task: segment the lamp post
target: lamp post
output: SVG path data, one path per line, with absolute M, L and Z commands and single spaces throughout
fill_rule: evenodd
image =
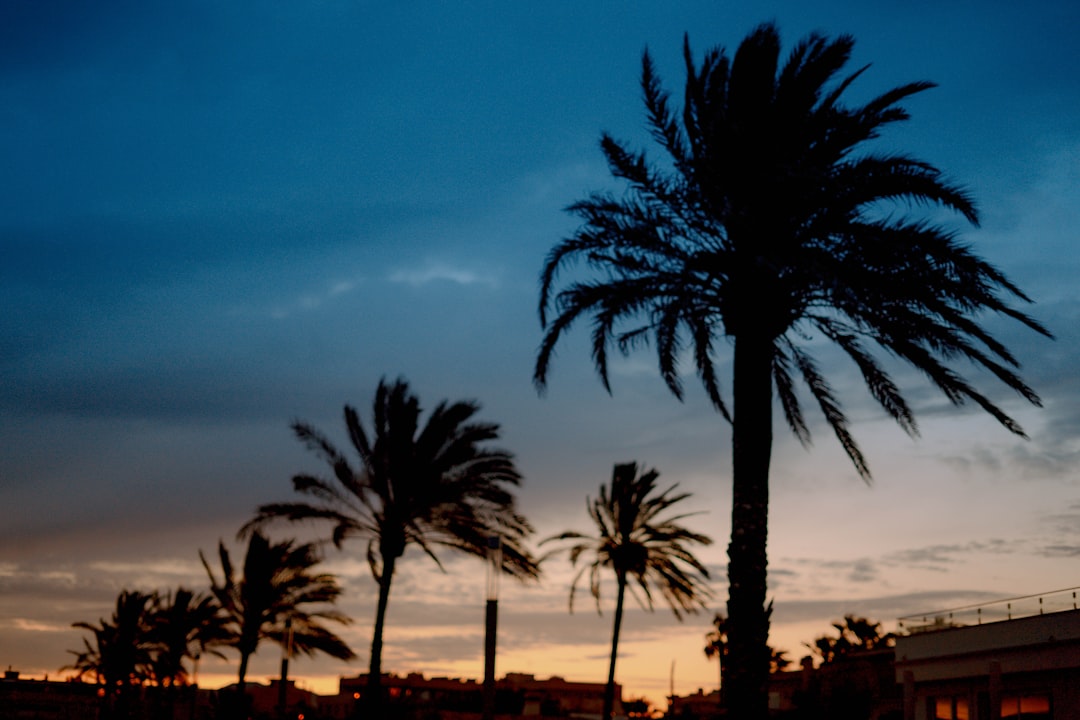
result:
M 482 720 L 495 720 L 495 668 L 497 617 L 498 587 L 502 566 L 502 551 L 500 536 L 490 536 L 487 543 L 486 584 L 485 649 L 485 671 L 483 685 L 483 697 Z
M 292 618 L 288 617 L 285 622 L 286 643 L 283 648 L 278 695 L 278 707 L 279 715 L 282 719 L 286 717 L 287 701 L 287 682 L 289 662 L 293 651 L 293 641 Z

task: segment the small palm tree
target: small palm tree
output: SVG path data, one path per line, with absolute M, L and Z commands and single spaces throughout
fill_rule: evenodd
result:
M 792 659 L 788 657 L 788 651 L 781 649 L 770 649 L 770 674 L 783 672 L 793 663 Z
M 843 620 L 832 624 L 837 636 L 822 635 L 814 640 L 813 644 L 804 643 L 805 646 L 816 653 L 823 664 L 829 664 L 854 652 L 895 646 L 895 634 L 882 632 L 881 622 L 873 622 L 866 618 L 849 614 L 844 616 Z
M 717 612 L 712 620 L 713 628 L 706 635 L 706 644 L 704 648 L 704 654 L 709 659 L 716 658 L 718 662 L 720 697 L 720 703 L 723 704 L 722 696 L 723 668 L 724 660 L 728 654 L 727 632 L 728 620 L 724 614 Z M 774 649 L 769 646 L 770 658 L 769 670 L 771 674 L 784 671 L 792 662 L 786 650 Z
M 650 340 L 657 351 L 661 376 L 674 394 L 683 397 L 679 360 L 691 359 L 713 405 L 732 424 L 732 515 L 729 553 L 729 699 L 731 712 L 744 720 L 767 717 L 767 527 L 774 391 L 788 425 L 805 446 L 811 435 L 795 387 L 800 377 L 861 477 L 869 481 L 870 469 L 850 430 L 848 417 L 813 355 L 810 340 L 827 340 L 850 358 L 874 399 L 910 435 L 918 433 L 913 411 L 872 350 L 875 346 L 916 368 L 954 404 L 973 402 L 1018 436 L 1024 431 L 1001 407 L 966 380 L 954 364 L 970 362 L 1037 406 L 1040 398 L 1016 374 L 1017 360 L 982 324 L 984 315 L 1003 315 L 1049 337 L 1049 331 L 1011 304 L 1030 301 L 1020 289 L 942 226 L 892 210 L 897 201 L 913 206 L 936 206 L 976 223 L 978 215 L 970 197 L 929 163 L 898 153 L 875 153 L 866 147 L 889 125 L 909 118 L 900 102 L 933 86 L 925 81 L 902 85 L 860 105 L 845 105 L 840 98 L 866 67 L 838 78 L 851 56 L 854 39 L 809 34 L 783 60 L 778 28 L 765 23 L 747 36 L 732 57 L 721 47 L 708 52 L 698 66 L 686 40 L 684 106 L 677 113 L 646 52 L 641 77 L 649 129 L 671 161 L 659 166 L 605 134 L 600 143 L 613 176 L 629 183 L 629 193 L 596 194 L 569 207 L 584 225 L 549 252 L 541 276 L 540 315 L 544 331 L 533 379 L 543 389 L 557 342 L 580 318 L 592 317 L 592 357 L 602 382 L 609 390 L 608 357 L 613 348 L 626 353 Z M 716 355 L 726 347 L 731 352 L 730 406 L 721 391 Z M 598 272 L 596 279 L 578 275 L 559 290 L 561 273 L 580 261 Z
M 286 625 L 291 621 L 291 648 L 310 656 L 320 651 L 338 659 L 348 660 L 354 657 L 352 650 L 337 636 L 323 626 L 322 621 L 349 624 L 349 618 L 327 607 L 336 601 L 342 590 L 333 575 L 314 572 L 314 568 L 321 560 L 314 543 L 297 544 L 292 539 L 273 544 L 262 534 L 254 531 L 249 538 L 241 575 L 237 574 L 229 554 L 223 543 L 219 543 L 219 556 L 222 572 L 220 583 L 201 551 L 200 557 L 211 582 L 211 591 L 222 609 L 229 638 L 227 642 L 239 652 L 238 696 L 244 698 L 248 661 L 264 638 L 286 648 L 289 641 Z
M 658 591 L 681 621 L 683 612 L 696 613 L 710 594 L 707 586 L 708 572 L 687 547 L 694 544 L 709 545 L 712 541 L 706 536 L 690 531 L 680 524 L 685 514 L 661 518 L 673 505 L 689 497 L 689 493 L 675 494 L 675 485 L 662 492 L 656 493 L 657 470 L 650 470 L 639 475 L 637 463 L 615 464 L 610 487 L 601 484 L 598 498 L 587 500 L 587 510 L 598 531 L 594 536 L 570 530 L 546 539 L 540 544 L 555 541 L 573 541 L 569 546 L 555 552 L 566 551 L 575 568 L 584 555 L 588 557 L 573 578 L 569 600 L 571 613 L 578 584 L 587 571 L 591 593 L 600 612 L 601 570 L 610 569 L 615 575 L 617 591 L 608 677 L 604 695 L 603 718 L 610 718 L 614 708 L 614 678 L 626 589 L 633 593 L 635 584 L 643 593 L 637 600 L 646 610 L 653 611 L 653 590 Z
M 173 717 L 177 688 L 191 684 L 194 680 L 185 663 L 190 660 L 197 670 L 197 664 L 202 655 L 207 653 L 224 658 L 223 654 L 216 648 L 228 641 L 228 635 L 220 605 L 214 596 L 197 593 L 182 587 L 163 596 L 156 594 L 150 610 L 150 631 L 154 647 L 151 669 L 154 680 L 161 689 L 158 696 L 160 716 Z
M 80 651 L 68 651 L 76 656 L 73 664 L 64 668 L 76 670 L 76 678 L 92 677 L 104 690 L 102 697 L 102 716 L 123 719 L 129 717 L 132 690 L 151 679 L 153 654 L 155 646 L 151 621 L 151 610 L 156 595 L 124 590 L 118 596 L 111 620 L 101 618 L 97 625 L 82 621 L 73 623 L 73 627 L 90 631 L 94 639 L 93 643 L 84 637 L 84 649 Z
M 371 647 L 366 703 L 374 713 L 381 702 L 381 661 L 386 613 L 395 567 L 409 545 L 417 546 L 442 568 L 435 549 L 440 546 L 480 557 L 486 556 L 489 537 L 499 536 L 502 544 L 503 571 L 520 579 L 536 578 L 539 568 L 523 543 L 533 530 L 517 509 L 512 489 L 522 480 L 510 453 L 485 446 L 498 438 L 499 425 L 473 420 L 480 407 L 474 402 L 439 403 L 422 424 L 419 402 L 403 379 L 393 383 L 379 382 L 373 406 L 371 435 L 352 406 L 345 406 L 345 428 L 361 463 L 356 468 L 329 440 L 312 426 L 299 422 L 292 424 L 297 437 L 327 462 L 333 473 L 333 480 L 300 473 L 293 478 L 294 490 L 311 500 L 262 505 L 242 533 L 279 519 L 328 521 L 332 527 L 331 541 L 338 547 L 354 536 L 366 541 L 366 557 L 379 590 Z
M 218 648 L 228 638 L 220 605 L 215 596 L 197 593 L 182 587 L 163 596 L 156 597 L 151 609 L 151 634 L 156 649 L 151 664 L 153 676 L 157 684 L 163 686 L 181 686 L 191 683 L 191 676 L 184 661 L 196 661 L 206 652 L 223 658 Z
M 719 680 L 718 694 L 721 705 L 723 689 L 722 685 L 724 670 L 724 659 L 727 654 L 728 647 L 727 642 L 727 619 L 723 613 L 717 612 L 712 621 L 713 629 L 706 634 L 706 644 L 704 648 L 705 656 L 709 659 L 716 658 L 718 663 Z

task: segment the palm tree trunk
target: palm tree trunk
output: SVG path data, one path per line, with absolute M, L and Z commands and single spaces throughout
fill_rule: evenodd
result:
M 625 574 L 619 572 L 617 576 L 618 592 L 612 632 L 612 645 L 608 676 L 604 692 L 602 720 L 608 720 L 612 717 L 614 708 L 615 672 L 619 638 L 623 613 L 626 582 Z
M 368 677 L 364 704 L 370 714 L 378 718 L 382 706 L 381 667 L 381 658 L 385 618 L 396 559 L 393 555 L 383 556 L 383 566 L 381 576 L 379 580 L 379 594 L 371 648 Z
M 246 693 L 246 675 L 250 656 L 250 652 L 241 651 L 238 678 L 237 691 L 235 699 L 235 705 L 233 709 L 236 717 L 246 717 L 247 698 Z
M 743 720 L 763 720 L 768 717 L 768 648 L 769 620 L 766 608 L 768 485 L 772 435 L 772 375 L 773 341 L 767 336 L 749 333 L 738 335 L 734 352 L 733 495 L 731 528 L 732 534 L 729 546 L 728 654 L 723 685 L 730 716 Z
M 718 661 L 718 689 L 717 694 L 718 704 L 721 708 L 725 706 L 724 699 L 724 689 L 723 680 L 725 671 L 722 653 L 718 653 L 717 657 Z

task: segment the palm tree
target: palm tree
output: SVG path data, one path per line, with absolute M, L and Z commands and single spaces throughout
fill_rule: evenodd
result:
M 706 634 L 706 643 L 704 651 L 706 658 L 711 659 L 715 657 L 718 663 L 719 680 L 718 693 L 719 703 L 723 704 L 723 685 L 724 659 L 728 654 L 727 631 L 728 620 L 723 613 L 717 612 L 713 619 L 713 629 Z
M 374 709 L 381 701 L 381 660 L 386 611 L 396 564 L 410 544 L 420 548 L 442 569 L 435 547 L 442 546 L 484 558 L 490 536 L 501 537 L 504 572 L 520 579 L 536 578 L 540 571 L 523 542 L 533 530 L 516 509 L 516 499 L 510 488 L 520 485 L 521 478 L 510 453 L 485 446 L 498 438 L 499 425 L 473 420 L 480 407 L 476 402 L 439 403 L 422 425 L 420 403 L 402 378 L 390 384 L 381 379 L 374 398 L 371 435 L 352 406 L 345 406 L 344 415 L 348 436 L 361 462 L 356 468 L 324 435 L 308 424 L 297 422 L 292 426 L 296 436 L 332 467 L 333 480 L 300 473 L 293 478 L 294 490 L 311 500 L 262 505 L 242 533 L 276 519 L 330 521 L 333 541 L 338 548 L 352 536 L 367 540 L 366 557 L 379 588 L 365 701 Z
M 813 644 L 804 643 L 805 646 L 818 654 L 823 664 L 829 664 L 856 651 L 865 651 L 895 646 L 895 637 L 894 633 L 882 633 L 881 622 L 872 622 L 866 618 L 847 614 L 842 621 L 831 624 L 837 633 L 836 637 L 825 635 L 816 638 Z
M 151 667 L 154 644 L 151 622 L 151 609 L 156 597 L 152 594 L 124 590 L 119 594 L 111 621 L 101 618 L 97 625 L 82 621 L 73 623 L 73 627 L 90 631 L 94 638 L 93 644 L 84 637 L 83 651 L 68 651 L 76 656 L 74 663 L 64 668 L 76 670 L 76 678 L 93 677 L 98 684 L 103 686 L 102 705 L 104 717 L 127 718 L 130 712 L 132 688 L 142 685 L 152 677 Z
M 770 648 L 770 674 L 783 672 L 793 663 L 792 659 L 788 657 L 788 651 L 781 649 L 774 649 Z
M 754 29 L 731 58 L 723 48 L 711 50 L 697 67 L 687 41 L 683 44 L 687 76 L 682 114 L 676 114 L 646 52 L 643 59 L 642 86 L 650 132 L 670 157 L 670 165 L 655 166 L 606 134 L 600 142 L 612 174 L 630 184 L 627 195 L 595 194 L 569 207 L 584 224 L 549 252 L 541 277 L 540 318 L 545 329 L 533 378 L 543 390 L 556 343 L 582 316 L 592 316 L 592 359 L 609 392 L 608 356 L 614 347 L 625 354 L 647 340 L 655 343 L 662 378 L 677 397 L 683 397 L 678 361 L 688 353 L 713 405 L 732 424 L 733 464 L 732 536 L 729 547 L 730 707 L 742 719 L 764 718 L 767 702 L 766 538 L 774 386 L 787 423 L 805 446 L 811 435 L 795 389 L 800 376 L 862 478 L 871 474 L 839 401 L 811 353 L 809 340 L 822 339 L 837 345 L 855 364 L 873 397 L 911 436 L 918 432 L 912 409 L 872 351 L 875 346 L 919 369 L 954 405 L 972 401 L 1017 435 L 1024 435 L 1018 423 L 959 374 L 954 361 L 967 361 L 991 374 L 1036 406 L 1040 398 L 1017 376 L 1015 357 L 978 322 L 986 312 L 1007 316 L 1048 337 L 1050 332 L 1009 303 L 1028 300 L 1021 290 L 943 227 L 889 208 L 897 201 L 942 207 L 976 223 L 977 212 L 966 191 L 945 181 L 934 166 L 906 155 L 869 152 L 864 146 L 890 124 L 909 117 L 899 102 L 933 86 L 921 81 L 894 88 L 862 105 L 843 105 L 840 98 L 865 68 L 837 80 L 852 53 L 853 38 L 809 35 L 781 63 L 779 31 L 769 23 Z M 723 346 L 732 349 L 731 407 L 722 395 L 716 355 Z M 560 273 L 579 260 L 601 273 L 599 279 L 577 278 L 557 291 Z
M 184 662 L 191 659 L 197 674 L 197 664 L 203 653 L 208 653 L 225 658 L 217 648 L 229 639 L 220 605 L 214 596 L 197 593 L 182 587 L 163 596 L 156 595 L 150 609 L 150 630 L 154 648 L 150 666 L 154 680 L 161 688 L 158 698 L 161 704 L 158 715 L 173 717 L 177 688 L 193 683 L 193 677 Z
M 704 653 L 707 659 L 717 658 L 720 675 L 720 690 L 718 694 L 722 695 L 723 668 L 724 660 L 728 654 L 727 632 L 728 620 L 723 613 L 718 612 L 714 616 L 712 623 L 714 628 L 706 634 L 706 644 L 704 648 Z M 784 671 L 792 662 L 786 650 L 780 649 L 775 649 L 770 646 L 769 651 L 770 656 L 769 669 L 770 674 Z
M 638 602 L 649 611 L 653 611 L 653 590 L 658 590 L 679 620 L 684 612 L 695 613 L 710 594 L 707 586 L 708 572 L 687 547 L 692 544 L 709 545 L 712 541 L 709 537 L 692 532 L 680 524 L 685 514 L 662 518 L 658 517 L 677 503 L 689 497 L 689 493 L 674 494 L 675 485 L 662 492 L 656 493 L 657 470 L 650 470 L 639 475 L 637 463 L 615 464 L 610 487 L 601 484 L 598 499 L 587 499 L 587 510 L 598 531 L 595 536 L 569 530 L 541 542 L 572 540 L 571 544 L 564 548 L 575 568 L 584 555 L 589 555 L 573 578 L 569 600 L 571 613 L 578 583 L 587 571 L 591 591 L 600 612 L 601 569 L 609 569 L 615 573 L 617 591 L 609 669 L 603 704 L 603 718 L 611 718 L 614 704 L 614 677 L 626 589 L 636 584 L 643 593 Z
M 355 655 L 341 639 L 323 626 L 323 620 L 347 625 L 351 620 L 340 613 L 326 608 L 341 595 L 341 589 L 334 575 L 315 573 L 313 569 L 321 560 L 314 543 L 297 544 L 292 539 L 273 544 L 261 533 L 255 532 L 250 535 L 241 575 L 237 576 L 227 548 L 219 542 L 219 556 L 222 572 L 220 583 L 200 550 L 200 557 L 211 582 L 211 591 L 222 609 L 229 638 L 228 643 L 239 652 L 238 696 L 244 699 L 248 662 L 261 640 L 267 639 L 283 647 L 289 642 L 287 623 L 291 623 L 291 648 L 310 656 L 320 651 L 338 659 L 349 660 Z
M 156 649 L 151 662 L 152 674 L 158 684 L 164 686 L 188 685 L 192 680 L 185 663 L 186 659 L 197 662 L 204 652 L 223 657 L 216 647 L 224 643 L 228 636 L 220 606 L 215 596 L 201 594 L 181 587 L 163 597 L 157 596 L 151 608 L 151 634 Z

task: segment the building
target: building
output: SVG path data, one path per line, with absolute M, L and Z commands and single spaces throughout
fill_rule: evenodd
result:
M 496 713 L 501 716 L 528 717 L 555 716 L 586 719 L 601 717 L 604 683 L 572 682 L 556 676 L 541 680 L 530 674 L 510 673 L 496 681 Z M 408 706 L 436 708 L 445 714 L 451 713 L 460 718 L 479 717 L 482 707 L 482 683 L 472 679 L 438 677 L 426 678 L 417 672 L 403 676 L 387 674 L 382 677 L 382 686 L 390 702 Z M 360 702 L 366 687 L 368 675 L 362 674 L 352 678 L 340 678 L 338 700 L 334 703 L 322 701 L 321 708 L 335 707 L 334 717 L 348 717 L 353 705 Z M 622 714 L 621 685 L 615 684 L 615 713 Z
M 857 651 L 815 668 L 810 657 L 803 659 L 800 670 L 774 672 L 769 677 L 768 700 L 770 713 L 773 717 L 806 720 L 825 718 L 832 720 L 899 720 L 901 713 L 901 695 L 893 677 L 893 648 L 883 648 L 866 651 Z M 706 693 L 700 688 L 695 694 L 670 697 L 666 718 L 673 720 L 710 720 L 727 716 L 720 706 L 720 697 L 717 691 Z
M 96 717 L 100 703 L 97 685 L 80 682 L 60 682 L 20 678 L 20 672 L 8 669 L 0 682 L 0 720 L 16 719 L 53 720 L 79 720 Z
M 915 618 L 904 618 L 908 632 L 896 639 L 895 680 L 903 686 L 904 720 L 1080 720 L 1080 612 L 1077 608 L 1077 588 L 1039 596 L 1029 596 Z
M 510 673 L 496 682 L 496 708 L 499 719 L 550 717 L 600 719 L 605 684 L 568 681 L 557 676 L 541 680 L 530 674 Z M 56 681 L 22 679 L 17 671 L 9 670 L 0 681 L 0 720 L 94 720 L 98 718 L 104 690 L 96 684 L 74 681 Z M 406 676 L 384 675 L 382 683 L 390 702 L 405 714 L 447 720 L 480 720 L 483 700 L 483 684 L 475 680 L 443 677 L 425 678 L 422 674 L 412 673 Z M 204 720 L 236 717 L 235 684 L 212 691 L 187 686 L 171 696 L 167 688 L 133 686 L 130 710 L 132 720 L 164 720 L 170 716 L 185 720 Z M 294 680 L 286 681 L 284 697 L 285 717 L 309 720 L 350 720 L 357 717 L 368 675 L 340 679 L 337 695 L 324 696 L 296 687 Z M 276 679 L 267 684 L 247 683 L 245 690 L 251 715 L 257 718 L 280 718 L 282 687 Z M 616 683 L 616 715 L 622 715 L 621 687 Z

